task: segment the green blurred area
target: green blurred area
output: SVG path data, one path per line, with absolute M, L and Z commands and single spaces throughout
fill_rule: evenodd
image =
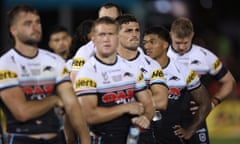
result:
M 211 144 L 240 144 L 240 138 L 233 138 L 225 139 L 215 138 L 211 138 L 210 141 Z

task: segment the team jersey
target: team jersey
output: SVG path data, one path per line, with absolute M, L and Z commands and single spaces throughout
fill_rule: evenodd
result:
M 85 64 L 88 59 L 94 55 L 95 55 L 96 51 L 96 48 L 93 42 L 91 41 L 81 47 L 79 48 L 74 57 L 72 63 L 72 69 L 70 70 L 74 71 L 77 71 Z
M 166 82 L 163 74 L 161 66 L 154 60 L 148 56 L 146 55 L 142 52 L 138 50 L 138 54 L 137 55 L 134 59 L 128 60 L 129 64 L 130 64 L 134 67 L 141 70 L 143 72 L 145 81 L 146 81 L 148 85 L 158 84 L 162 84 L 166 86 Z
M 70 82 L 69 73 L 65 66 L 65 63 L 63 59 L 57 55 L 43 49 L 39 49 L 37 55 L 34 57 L 26 57 L 20 54 L 16 49 L 12 48 L 7 52 L 0 58 L 0 90 L 7 89 L 13 87 L 20 87 L 24 93 L 27 101 L 38 100 L 42 100 L 46 97 L 53 94 L 56 86 L 61 83 L 68 81 Z M 60 125 L 58 121 L 57 115 L 55 114 L 54 109 L 52 109 L 46 113 L 34 119 L 30 120 L 26 122 L 21 122 L 17 121 L 6 106 L 4 104 L 4 111 L 7 118 L 7 132 L 12 133 L 29 134 L 33 134 L 57 132 Z
M 168 106 L 167 110 L 162 112 L 163 116 L 163 120 L 172 123 L 176 123 L 176 120 L 180 122 L 181 114 L 181 109 L 182 99 L 185 95 L 186 90 L 187 91 L 191 91 L 197 88 L 201 85 L 200 80 L 196 72 L 178 62 L 173 60 L 174 59 L 169 58 L 169 62 L 166 67 L 163 68 L 163 72 L 166 80 L 166 82 L 169 88 L 168 99 Z M 186 95 L 189 96 L 191 95 Z
M 197 45 L 195 45 L 193 44 L 189 51 L 186 53 L 182 55 L 180 55 L 174 51 L 174 50 L 170 45 L 170 47 L 167 54 L 168 54 L 168 56 L 173 58 L 174 60 L 178 61 L 183 64 L 189 67 L 197 72 L 199 76 L 206 75 L 204 74 L 209 74 L 215 76 L 217 80 L 218 79 L 221 79 L 226 73 L 227 72 L 225 67 L 223 65 L 219 58 L 210 51 Z
M 126 61 L 118 55 L 115 64 L 105 64 L 94 56 L 87 61 L 83 67 L 79 70 L 74 83 L 74 89 L 77 95 L 78 96 L 97 95 L 98 102 L 98 106 L 103 107 L 111 107 L 116 105 L 125 104 L 136 100 L 134 94 L 145 89 L 146 89 L 146 84 L 143 78 L 143 75 L 141 71 L 130 66 Z M 104 133 L 105 134 L 122 134 L 127 135 L 128 131 L 131 121 L 132 115 L 126 114 L 121 116 L 108 122 L 103 123 L 90 126 L 90 130 L 96 134 L 100 135 Z
M 156 140 L 161 143 L 165 144 L 169 143 L 180 144 L 182 143 L 180 138 L 175 135 L 173 127 L 177 124 L 183 125 L 182 124 L 182 117 L 183 113 L 182 109 L 184 97 L 190 96 L 191 95 L 186 95 L 186 92 L 194 90 L 200 87 L 201 83 L 199 78 L 196 72 L 192 70 L 178 62 L 173 60 L 174 59 L 169 58 L 169 62 L 168 62 L 167 66 L 163 67 L 163 71 L 166 81 L 167 84 L 169 88 L 168 99 L 168 106 L 166 110 L 162 111 L 161 110 L 162 118 L 159 122 L 157 121 L 153 123 Z

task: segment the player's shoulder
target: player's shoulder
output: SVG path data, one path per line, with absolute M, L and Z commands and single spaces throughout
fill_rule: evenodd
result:
M 64 62 L 65 64 L 65 60 L 60 56 L 53 52 L 40 48 L 39 49 L 39 56 L 43 58 L 44 61 L 51 60 Z

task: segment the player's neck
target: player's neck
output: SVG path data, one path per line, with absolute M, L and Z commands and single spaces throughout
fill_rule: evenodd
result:
M 15 47 L 21 54 L 28 57 L 32 57 L 36 56 L 38 50 L 37 45 L 29 45 L 17 42 L 16 41 Z
M 136 49 L 137 50 L 132 50 L 125 48 L 118 48 L 118 54 L 122 57 L 128 60 L 130 60 L 136 58 L 137 54 L 138 54 L 138 50 Z

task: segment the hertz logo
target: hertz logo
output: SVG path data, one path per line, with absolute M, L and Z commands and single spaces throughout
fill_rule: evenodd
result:
M 94 80 L 87 78 L 81 78 L 77 80 L 76 79 L 75 86 L 76 88 L 87 87 L 92 87 L 96 88 L 96 82 Z
M 197 73 L 195 71 L 191 71 L 188 77 L 186 82 L 188 83 L 186 84 L 190 84 L 197 76 Z
M 65 75 L 69 75 L 70 73 L 70 72 L 65 66 L 62 72 L 63 77 Z
M 13 78 L 17 78 L 17 74 L 15 72 L 6 70 L 2 70 L 4 71 L 0 71 L 0 80 L 9 79 Z
M 162 78 L 163 78 L 164 75 L 163 74 L 162 70 L 158 69 L 159 70 L 155 70 L 152 74 L 151 79 Z
M 213 65 L 214 70 L 218 70 L 217 69 L 220 65 L 220 60 L 218 58 Z
M 80 68 L 85 64 L 85 60 L 81 58 L 74 58 L 72 64 L 72 68 L 79 69 Z

